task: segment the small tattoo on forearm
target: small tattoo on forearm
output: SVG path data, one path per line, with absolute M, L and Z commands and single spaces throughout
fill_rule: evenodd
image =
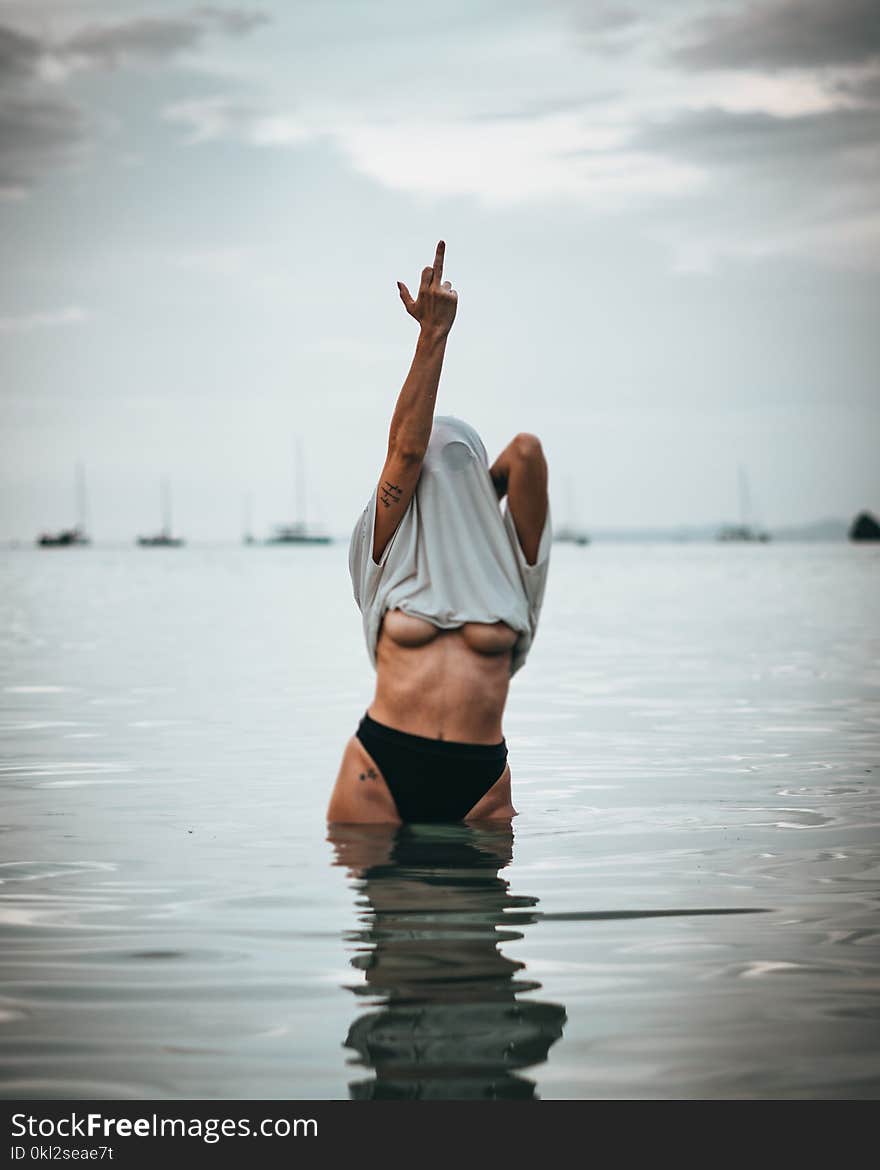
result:
M 361 772 L 358 777 L 360 781 L 364 781 L 369 778 L 370 779 L 376 779 L 378 774 L 372 767 L 368 767 L 367 772 Z
M 387 509 L 391 504 L 399 502 L 402 492 L 402 488 L 398 485 L 391 484 L 390 481 L 384 481 L 380 488 L 382 502 Z

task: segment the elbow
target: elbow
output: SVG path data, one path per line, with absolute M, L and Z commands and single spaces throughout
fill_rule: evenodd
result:
M 421 465 L 425 457 L 426 447 L 418 442 L 413 442 L 401 437 L 390 441 L 388 451 L 389 458 L 392 458 L 408 467 L 417 467 Z
M 544 462 L 544 455 L 541 443 L 537 435 L 522 432 L 516 435 L 511 445 L 515 456 L 524 462 Z

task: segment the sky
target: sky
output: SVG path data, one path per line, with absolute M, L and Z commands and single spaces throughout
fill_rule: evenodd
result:
M 160 0 L 0 0 L 0 402 L 0 538 L 25 540 L 75 521 L 75 465 L 85 465 L 89 527 L 97 540 L 125 540 L 160 527 L 160 480 L 171 483 L 175 530 L 194 540 L 238 539 L 246 496 L 257 536 L 296 517 L 296 445 L 302 449 L 306 521 L 346 537 L 365 504 L 383 465 L 389 422 L 414 347 L 416 326 L 399 302 L 396 281 L 414 285 L 440 237 L 447 241 L 446 274 L 460 294 L 436 409 L 471 421 L 493 457 L 517 431 L 538 434 L 548 459 L 553 520 L 591 528 L 697 525 L 738 519 L 737 466 L 746 469 L 756 524 L 788 525 L 880 507 L 880 7 L 875 0 L 593 0 L 448 0 L 444 3 L 271 0 L 203 5 Z

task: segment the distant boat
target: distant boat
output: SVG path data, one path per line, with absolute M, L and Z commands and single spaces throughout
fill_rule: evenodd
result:
M 163 529 L 159 533 L 147 536 L 137 536 L 137 544 L 142 547 L 182 547 L 185 543 L 182 538 L 174 537 L 167 531 Z
M 256 543 L 253 533 L 252 516 L 252 498 L 249 492 L 244 496 L 243 507 L 243 530 L 242 543 L 246 545 L 252 545 Z
M 768 542 L 770 538 L 769 534 L 763 531 L 757 531 L 749 526 L 735 525 L 726 525 L 720 529 L 717 535 L 717 540 L 723 542 Z
M 578 530 L 563 526 L 554 532 L 554 542 L 559 543 L 570 543 L 581 546 L 589 545 L 589 538 L 586 534 Z
M 297 439 L 296 446 L 296 508 L 297 520 L 292 523 L 276 525 L 271 536 L 265 542 L 269 545 L 322 545 L 331 544 L 331 536 L 309 531 L 305 518 L 305 468 L 301 442 Z
M 92 542 L 87 534 L 86 515 L 86 491 L 84 466 L 79 462 L 76 466 L 75 487 L 77 518 L 77 522 L 72 528 L 62 529 L 54 533 L 46 532 L 39 535 L 36 542 L 39 547 L 56 547 L 87 546 Z
M 307 532 L 304 525 L 297 523 L 286 525 L 277 525 L 272 534 L 265 542 L 270 545 L 281 544 L 331 544 L 331 536 Z
M 38 547 L 86 546 L 92 543 L 84 531 L 78 527 L 70 529 L 63 529 L 55 533 L 42 533 L 37 540 Z
M 555 530 L 553 537 L 554 543 L 569 543 L 581 546 L 589 545 L 589 537 L 576 523 L 573 491 L 571 477 L 566 475 L 565 480 L 567 514 L 568 512 L 569 521 Z
M 272 545 L 279 544 L 331 544 L 331 537 L 327 535 L 310 533 L 298 524 L 277 525 L 272 534 L 265 543 Z
M 740 463 L 737 468 L 738 474 L 738 487 L 740 520 L 738 524 L 726 524 L 718 531 L 716 539 L 722 542 L 757 542 L 764 543 L 770 541 L 770 534 L 751 523 L 751 498 L 747 476 L 743 467 Z
M 161 484 L 161 505 L 163 520 L 163 526 L 159 533 L 145 536 L 138 536 L 135 541 L 139 547 L 181 547 L 185 544 L 182 538 L 173 536 L 170 487 L 167 479 L 162 479 Z

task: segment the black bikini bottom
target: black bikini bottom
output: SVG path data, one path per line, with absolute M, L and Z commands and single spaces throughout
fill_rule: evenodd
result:
M 378 766 L 395 802 L 399 815 L 404 822 L 461 821 L 502 775 L 506 767 L 507 748 L 505 739 L 490 745 L 441 740 L 409 734 L 377 722 L 365 713 L 356 732 L 357 737 Z

